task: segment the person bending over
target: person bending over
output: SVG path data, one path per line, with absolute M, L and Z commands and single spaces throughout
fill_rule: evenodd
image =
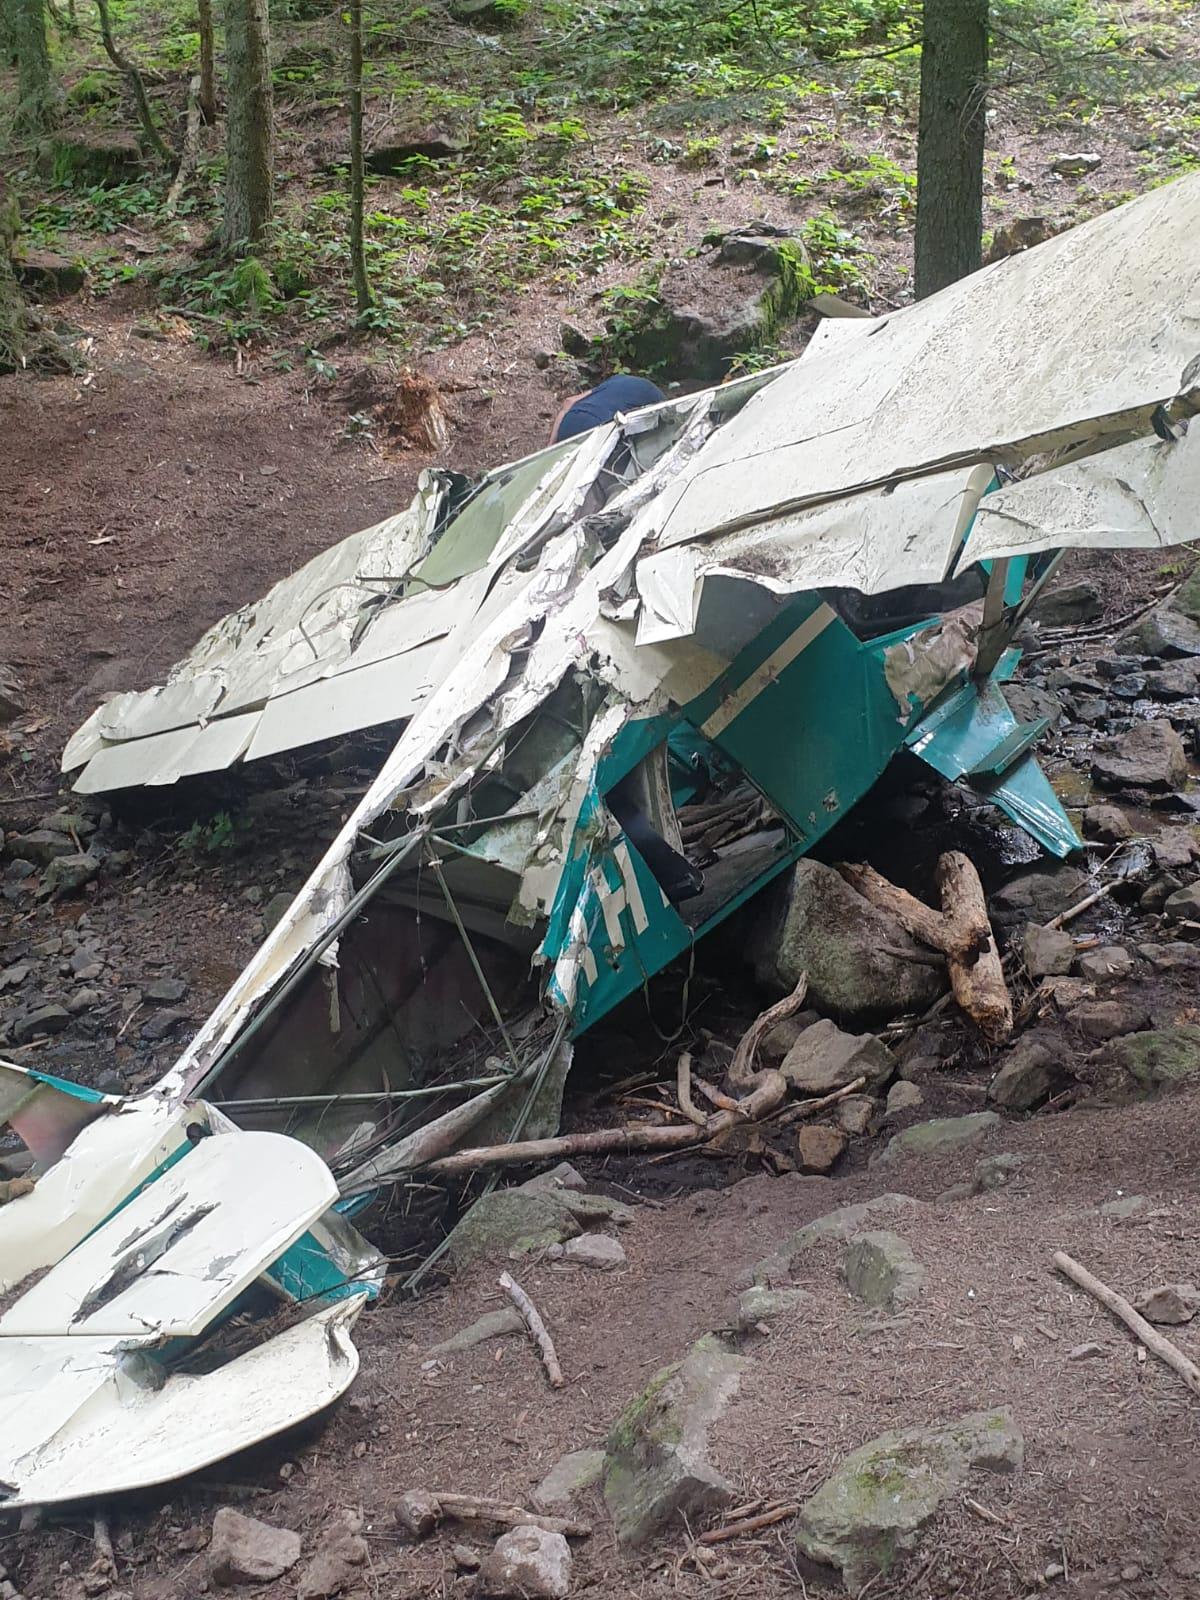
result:
M 549 439 L 550 444 L 573 437 L 614 420 L 618 414 L 663 402 L 667 398 L 656 385 L 644 378 L 628 375 L 616 375 L 605 380 L 593 389 L 570 397 L 557 415 Z

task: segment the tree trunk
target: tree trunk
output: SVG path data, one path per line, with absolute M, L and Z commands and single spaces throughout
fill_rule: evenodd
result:
M 227 153 L 222 242 L 226 250 L 237 250 L 257 242 L 271 218 L 273 202 L 273 113 L 267 0 L 225 0 L 224 16 L 228 87 L 226 147 Z
M 173 164 L 173 156 L 159 132 L 155 123 L 142 76 L 134 62 L 119 50 L 113 37 L 107 0 L 97 0 L 103 47 L 115 67 L 125 75 L 133 94 L 145 140 L 165 166 Z
M 979 268 L 981 264 L 982 199 L 988 45 L 988 0 L 924 0 L 918 151 L 918 178 L 915 257 L 915 294 L 921 299 Z
M 350 252 L 357 311 L 360 316 L 371 306 L 372 299 L 366 268 L 363 228 L 364 220 L 363 85 L 363 53 L 362 0 L 349 0 L 350 56 L 349 113 L 350 154 Z
M 20 214 L 16 199 L 9 188 L 4 174 L 0 171 L 0 374 L 20 368 L 25 352 L 26 316 L 24 302 L 13 266 L 12 259 L 20 226 Z
M 15 54 L 18 73 L 18 101 L 16 115 L 16 129 L 23 134 L 37 134 L 45 131 L 51 122 L 53 96 L 46 28 L 45 0 L 3 0 L 10 20 L 11 46 Z
M 216 102 L 214 60 L 214 44 L 212 0 L 197 0 L 197 10 L 200 56 L 200 82 L 199 103 L 202 116 L 206 124 L 211 125 L 216 121 Z

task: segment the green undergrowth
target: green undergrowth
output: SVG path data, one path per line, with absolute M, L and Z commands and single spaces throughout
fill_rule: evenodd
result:
M 474 27 L 455 22 L 446 0 L 369 1 L 365 9 L 367 117 L 371 137 L 438 131 L 464 143 L 462 151 L 368 178 L 365 233 L 374 304 L 358 325 L 371 338 L 416 351 L 450 343 L 514 314 L 534 291 L 593 297 L 619 277 L 636 298 L 656 262 L 696 250 L 709 194 L 739 221 L 744 200 L 798 229 L 818 286 L 867 296 L 884 239 L 905 236 L 914 223 L 919 0 L 497 0 Z M 274 0 L 272 17 L 278 151 L 277 222 L 249 264 L 224 263 L 206 252 L 220 215 L 221 139 L 208 139 L 198 178 L 170 220 L 163 209 L 169 173 L 104 189 L 46 183 L 32 151 L 21 152 L 15 179 L 30 242 L 87 256 L 93 292 L 136 283 L 189 321 L 198 340 L 215 348 L 264 342 L 307 353 L 338 345 L 355 327 L 348 259 L 345 11 L 327 0 Z M 1105 0 L 993 0 L 993 102 L 1028 131 L 1077 149 L 1116 107 L 1142 131 L 1137 182 L 1144 188 L 1200 165 L 1200 70 L 1189 55 L 1192 6 L 1161 0 L 1133 9 Z M 145 71 L 159 125 L 176 140 L 199 46 L 193 0 L 110 0 L 114 33 Z M 52 26 L 51 46 L 70 127 L 129 130 L 136 126 L 126 87 L 103 53 L 90 7 L 78 6 L 79 33 Z M 1001 151 L 989 161 L 992 224 L 1020 202 L 1024 172 Z M 1074 220 L 1125 192 L 1114 186 L 1079 190 Z M 664 202 L 656 176 L 666 168 L 679 201 Z M 0 143 L 11 108 L 0 85 Z

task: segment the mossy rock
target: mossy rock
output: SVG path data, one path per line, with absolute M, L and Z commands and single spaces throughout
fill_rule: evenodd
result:
M 53 184 L 64 186 L 89 187 L 114 187 L 140 177 L 142 165 L 141 151 L 135 139 L 124 132 L 62 131 L 44 142 L 39 152 L 39 166 Z
M 1125 1087 L 1140 1096 L 1150 1096 L 1181 1085 L 1200 1075 L 1200 1025 L 1182 1025 L 1177 1027 L 1131 1034 L 1113 1040 L 1106 1048 L 1103 1059 L 1105 1065 L 1116 1070 Z
M 119 91 L 114 79 L 102 72 L 93 72 L 84 75 L 68 88 L 66 97 L 69 105 L 76 106 L 88 106 L 106 104 L 118 98 Z
M 581 1232 L 580 1226 L 566 1206 L 555 1195 L 506 1188 L 481 1197 L 458 1223 L 450 1235 L 448 1253 L 456 1265 L 462 1266 L 481 1259 L 503 1260 L 573 1238 Z
M 914 1547 L 921 1531 L 945 1499 L 961 1491 L 973 1469 L 1009 1474 L 1023 1465 L 1023 1438 L 1006 1408 L 989 1412 L 971 1414 L 941 1427 L 889 1431 L 851 1453 L 804 1506 L 798 1520 L 797 1545 L 804 1557 L 839 1569 L 848 1591 L 857 1594 L 879 1576 L 889 1574 L 901 1556 Z
M 662 1368 L 615 1422 L 606 1441 L 603 1493 L 621 1543 L 636 1546 L 644 1543 L 680 1515 L 690 1520 L 729 1504 L 734 1490 L 707 1457 L 707 1433 L 736 1393 L 747 1359 L 733 1354 L 712 1334 L 695 1343 L 683 1362 Z
M 908 1128 L 894 1136 L 871 1164 L 886 1165 L 903 1156 L 935 1158 L 977 1145 L 1002 1120 L 996 1112 L 980 1112 L 958 1117 L 931 1119 Z

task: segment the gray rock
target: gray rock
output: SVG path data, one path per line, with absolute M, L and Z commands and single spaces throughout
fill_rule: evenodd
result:
M 24 712 L 26 703 L 20 682 L 7 667 L 0 665 L 0 726 L 13 721 Z
M 96 989 L 84 986 L 77 989 L 71 993 L 66 1002 L 66 1009 L 73 1015 L 79 1015 L 93 1008 L 101 1002 L 101 995 Z
M 707 1457 L 708 1430 L 721 1417 L 737 1390 L 748 1361 L 729 1352 L 721 1342 L 710 1335 L 698 1340 L 682 1363 L 662 1369 L 616 1421 L 607 1440 L 604 1474 L 604 1497 L 621 1543 L 636 1546 L 647 1541 L 681 1515 L 691 1520 L 731 1503 L 734 1490 Z
M 1200 1025 L 1181 1025 L 1165 1029 L 1130 1034 L 1113 1040 L 1103 1050 L 1102 1065 L 1115 1075 L 1118 1086 L 1136 1094 L 1151 1096 L 1170 1088 L 1178 1087 L 1200 1074 Z
M 26 981 L 32 969 L 29 962 L 16 962 L 0 971 L 0 992 L 17 989 Z
M 895 1121 L 905 1114 L 921 1107 L 924 1103 L 924 1094 L 915 1082 L 902 1079 L 893 1084 L 887 1095 L 885 1121 Z
M 919 1086 L 930 1084 L 933 1079 L 943 1071 L 943 1065 L 941 1057 L 930 1055 L 914 1055 L 906 1058 L 900 1066 L 898 1075 L 903 1080 Z
M 805 1095 L 821 1095 L 844 1087 L 864 1076 L 870 1086 L 882 1085 L 894 1072 L 896 1064 L 891 1052 L 872 1034 L 854 1035 L 843 1031 L 826 1018 L 806 1030 L 785 1057 L 779 1070 L 794 1089 Z
M 586 1189 L 585 1179 L 570 1162 L 562 1162 L 547 1171 L 537 1175 L 518 1186 L 524 1192 L 550 1191 L 557 1192 L 566 1189 L 577 1191 L 582 1191 Z
M 1133 1195 L 1120 1197 L 1102 1204 L 1097 1209 L 1100 1215 L 1122 1221 L 1129 1219 L 1145 1209 L 1147 1202 L 1145 1196 Z
M 534 1526 L 524 1526 L 511 1529 L 502 1535 L 480 1565 L 475 1593 L 501 1600 L 564 1600 L 570 1589 L 572 1558 L 566 1539 L 562 1534 Z
M 1165 718 L 1136 723 L 1130 730 L 1092 753 L 1092 772 L 1097 781 L 1110 787 L 1140 789 L 1157 792 L 1166 792 L 1179 788 L 1187 781 L 1188 769 L 1185 749 L 1178 733 Z
M 811 1005 L 851 1026 L 874 1026 L 905 1012 L 926 1010 L 946 988 L 945 974 L 919 960 L 907 960 L 887 954 L 887 948 L 928 955 L 897 922 L 855 892 L 832 868 L 806 858 L 755 901 L 755 920 L 751 949 L 758 981 L 778 994 L 790 993 L 802 973 L 807 972 Z
M 295 897 L 293 893 L 281 892 L 273 895 L 262 910 L 262 921 L 264 934 L 271 932 L 290 907 Z
M 880 1230 L 856 1235 L 851 1239 L 843 1260 L 843 1271 L 850 1293 L 870 1306 L 894 1311 L 916 1299 L 920 1292 L 925 1274 L 907 1242 L 894 1232 Z
M 474 1347 L 492 1338 L 525 1333 L 525 1323 L 515 1308 L 510 1306 L 487 1313 L 454 1335 L 429 1349 L 427 1355 L 433 1357 L 454 1354 Z
M 990 908 L 996 921 L 1010 926 L 1014 921 L 1033 922 L 1044 925 L 1083 897 L 1090 887 L 1090 876 L 1081 869 L 1067 865 L 1058 865 L 1050 868 L 1023 873 L 1011 880 L 991 897 Z
M 1081 152 L 1066 154 L 1056 157 L 1050 165 L 1050 171 L 1059 176 L 1072 177 L 1083 176 L 1098 170 L 1103 163 L 1101 154 Z
M 1018 1176 L 1027 1161 L 1023 1155 L 1007 1152 L 1000 1153 L 980 1158 L 974 1169 L 973 1189 L 977 1193 L 988 1193 L 1007 1186 Z
M 1044 717 L 1054 726 L 1061 721 L 1064 715 L 1064 706 L 1058 696 L 1051 691 L 1028 684 L 1012 683 L 1004 686 L 1004 697 L 1013 713 L 1022 722 L 1035 721 Z
M 871 1164 L 888 1165 L 907 1156 L 935 1158 L 979 1144 L 989 1131 L 1000 1124 L 1001 1119 L 996 1112 L 978 1112 L 959 1117 L 933 1119 L 913 1126 L 894 1135 Z
M 1200 691 L 1200 662 L 1195 658 L 1186 658 L 1161 665 L 1151 675 L 1148 682 L 1148 691 L 1154 699 L 1170 703 L 1186 701 L 1196 698 Z
M 1200 656 L 1200 621 L 1190 616 L 1178 606 L 1178 595 L 1174 600 L 1165 602 L 1156 607 L 1119 638 L 1122 646 L 1148 656 L 1168 658 Z
M 345 1510 L 322 1537 L 314 1555 L 302 1574 L 297 1587 L 297 1600 L 329 1600 L 361 1582 L 363 1569 L 368 1559 L 368 1547 L 362 1536 L 363 1516 L 358 1511 Z
M 907 1195 L 889 1192 L 866 1201 L 849 1204 L 817 1217 L 791 1234 L 768 1256 L 758 1262 L 753 1269 L 754 1286 L 773 1287 L 787 1282 L 799 1258 L 810 1248 L 825 1241 L 847 1240 L 873 1222 L 907 1216 L 920 1208 L 920 1202 Z
M 1170 894 L 1165 901 L 1163 909 L 1168 916 L 1174 920 L 1200 920 L 1200 882 L 1177 890 Z
M 1144 1292 L 1134 1303 L 1134 1307 L 1148 1322 L 1164 1325 L 1181 1325 L 1191 1321 L 1200 1309 L 1200 1290 L 1193 1283 L 1166 1283 L 1154 1287 Z
M 276 1528 L 229 1507 L 221 1507 L 215 1514 L 207 1557 L 209 1579 L 215 1586 L 224 1587 L 271 1582 L 280 1577 L 298 1562 L 301 1552 L 301 1536 L 290 1529 Z
M 448 1250 L 451 1258 L 459 1267 L 480 1259 L 504 1259 L 512 1255 L 563 1243 L 581 1233 L 580 1225 L 559 1196 L 546 1192 L 529 1192 L 518 1189 L 502 1189 L 480 1197 L 451 1232 Z
M 988 1097 L 995 1103 L 1014 1111 L 1029 1111 L 1057 1092 L 1069 1081 L 1069 1074 L 1062 1068 L 1059 1055 L 1034 1036 L 1030 1035 L 1023 1039 L 1012 1049 L 989 1086 Z
M 1103 946 L 1080 955 L 1077 965 L 1078 974 L 1091 983 L 1104 983 L 1116 978 L 1127 977 L 1133 970 L 1133 958 L 1125 948 L 1117 946 Z
M 1158 971 L 1166 972 L 1187 971 L 1200 967 L 1200 947 L 1181 941 L 1161 943 L 1150 943 L 1139 946 L 1139 953 Z
M 13 1039 L 20 1045 L 36 1036 L 57 1034 L 67 1027 L 70 1021 L 70 1013 L 61 1005 L 47 1004 L 20 1016 L 12 1026 Z
M 1018 1470 L 1023 1463 L 1023 1439 L 1006 1408 L 988 1413 L 976 1413 L 939 1428 L 898 1430 L 883 1434 L 852 1453 L 800 1511 L 796 1545 L 805 1557 L 839 1569 L 848 1592 L 857 1594 L 878 1575 L 891 1573 L 898 1559 L 915 1546 L 921 1530 L 945 1500 L 963 1490 L 972 1469 L 1006 1473 Z
M 605 1456 L 603 1451 L 594 1449 L 571 1452 L 563 1456 L 556 1462 L 533 1492 L 533 1504 L 543 1509 L 569 1505 L 575 1497 L 600 1481 L 603 1474 Z
M 1135 837 L 1136 830 L 1124 812 L 1114 804 L 1100 804 L 1086 808 L 1083 815 L 1083 826 L 1085 834 L 1101 843 L 1113 845 Z
M 737 1328 L 744 1332 L 774 1320 L 806 1309 L 815 1305 L 815 1297 L 807 1291 L 796 1288 L 771 1289 L 756 1285 L 742 1292 L 738 1300 Z
M 609 1196 L 580 1192 L 570 1189 L 552 1191 L 571 1214 L 585 1228 L 609 1221 L 620 1227 L 629 1226 L 636 1218 L 636 1209 Z
M 1192 827 L 1176 826 L 1161 831 L 1151 842 L 1156 866 L 1163 871 L 1185 870 L 1192 865 L 1200 854 L 1200 847 Z
M 616 1239 L 604 1234 L 592 1232 L 584 1234 L 568 1241 L 565 1245 L 553 1247 L 554 1251 L 561 1252 L 561 1259 L 568 1263 L 606 1271 L 625 1265 L 627 1261 L 625 1250 Z
M 395 1518 L 400 1527 L 416 1539 L 424 1539 L 434 1531 L 442 1517 L 440 1503 L 434 1495 L 424 1489 L 411 1489 L 401 1493 L 395 1503 Z
M 39 828 L 9 840 L 5 847 L 5 853 L 11 858 L 29 861 L 40 866 L 46 866 L 57 857 L 77 854 L 77 844 L 65 833 Z
M 821 1019 L 816 1011 L 804 1011 L 775 1024 L 764 1036 L 758 1052 L 760 1062 L 767 1065 L 777 1066 L 788 1054 L 805 1030 Z
M 1031 923 L 1024 928 L 1021 938 L 1021 949 L 1027 972 L 1034 978 L 1049 976 L 1065 975 L 1070 972 L 1076 953 L 1074 939 L 1064 931 Z
M 1124 1035 L 1144 1030 L 1150 1026 L 1149 1013 L 1139 1005 L 1114 1001 L 1084 1002 L 1069 1013 L 1069 1020 L 1078 1027 L 1085 1038 L 1098 1043 Z
M 184 979 L 161 977 L 155 979 L 146 986 L 143 992 L 145 1000 L 158 1004 L 176 1004 L 184 999 L 188 992 L 189 986 Z
M 99 975 L 103 968 L 103 960 L 96 951 L 83 947 L 75 950 L 70 957 L 69 963 L 72 973 L 82 980 L 87 981 Z
M 825 1174 L 831 1171 L 844 1153 L 848 1142 L 847 1135 L 839 1129 L 829 1125 L 816 1124 L 803 1126 L 798 1133 L 796 1145 L 797 1157 L 801 1171 L 810 1174 Z
M 861 1135 L 867 1132 L 877 1109 L 877 1101 L 869 1095 L 850 1095 L 838 1102 L 834 1112 L 835 1121 L 842 1131 L 852 1136 Z
M 94 879 L 100 871 L 101 860 L 89 851 L 58 856 L 51 861 L 43 873 L 40 891 L 40 897 L 55 897 L 79 891 Z
M 188 1021 L 187 1013 L 174 1010 L 164 1009 L 154 1014 L 143 1023 L 140 1029 L 140 1036 L 150 1042 L 159 1042 L 169 1037 Z
M 1096 620 L 1103 612 L 1103 603 L 1096 585 L 1085 578 L 1057 584 L 1045 590 L 1039 595 L 1031 609 L 1030 616 L 1038 622 L 1050 627 L 1066 626 Z

